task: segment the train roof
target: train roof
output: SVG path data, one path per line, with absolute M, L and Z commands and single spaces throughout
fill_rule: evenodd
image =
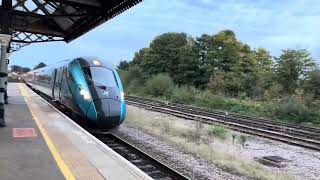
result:
M 101 60 L 101 59 L 94 57 L 78 57 L 78 58 L 66 60 L 60 61 L 54 64 L 46 66 L 46 67 L 41 68 L 33 70 L 34 72 L 45 71 L 49 69 L 59 68 L 65 66 L 66 66 L 71 62 L 75 60 L 78 61 L 81 66 L 81 67 L 94 66 L 99 66 L 104 67 L 110 69 L 114 69 L 114 66 L 111 64 Z

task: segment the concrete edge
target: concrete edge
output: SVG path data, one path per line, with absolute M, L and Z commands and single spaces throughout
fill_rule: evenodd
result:
M 88 132 L 76 123 L 73 121 L 67 116 L 61 112 L 56 108 L 40 96 L 34 92 L 28 87 L 23 83 L 27 89 L 32 91 L 35 95 L 41 98 L 46 103 L 64 117 L 72 125 L 76 128 L 78 129 L 94 142 L 103 152 L 107 154 L 111 157 L 121 163 L 119 164 L 124 167 L 130 171 L 133 174 L 142 179 L 148 180 L 152 180 L 154 178 L 152 178 L 124 158 L 110 148 L 102 142 Z

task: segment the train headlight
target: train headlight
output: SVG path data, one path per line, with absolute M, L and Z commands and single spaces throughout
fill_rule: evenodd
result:
M 80 93 L 83 97 L 84 99 L 88 101 L 88 100 L 92 99 L 90 97 L 90 95 L 89 91 L 85 89 L 81 89 L 80 92 Z
M 101 64 L 102 63 L 98 60 L 93 60 L 93 64 L 97 66 L 100 66 Z
M 124 92 L 121 92 L 121 100 L 124 100 Z

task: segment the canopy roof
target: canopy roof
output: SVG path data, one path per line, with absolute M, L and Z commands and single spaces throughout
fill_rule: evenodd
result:
M 4 34 L 11 34 L 12 36 L 11 43 L 18 43 L 19 48 L 25 44 L 37 42 L 60 41 L 64 41 L 69 42 L 84 34 L 92 29 L 116 16 L 142 1 L 143 0 L 2 0 L 0 8 L 0 17 L 1 21 L 0 32 Z

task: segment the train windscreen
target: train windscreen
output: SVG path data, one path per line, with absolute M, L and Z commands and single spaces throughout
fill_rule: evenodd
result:
M 85 67 L 84 70 L 86 77 L 90 80 L 99 85 L 102 85 L 108 87 L 117 87 L 117 82 L 116 82 L 114 74 L 112 70 L 106 68 L 100 67 Z

